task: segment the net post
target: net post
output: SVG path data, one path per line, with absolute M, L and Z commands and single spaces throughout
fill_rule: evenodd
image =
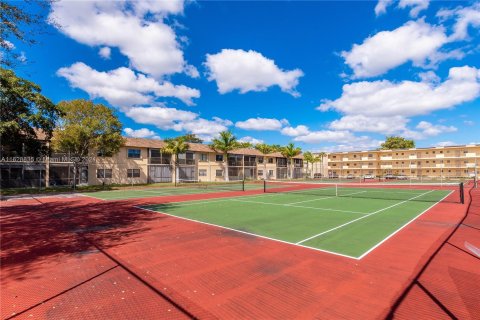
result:
M 462 181 L 459 186 L 460 188 L 460 200 L 461 204 L 464 204 L 464 185 Z
M 338 184 L 335 184 L 335 196 L 338 197 Z
M 242 191 L 245 191 L 245 180 L 246 179 L 242 180 Z
M 264 193 L 268 192 L 266 190 L 266 180 L 263 180 L 263 187 Z

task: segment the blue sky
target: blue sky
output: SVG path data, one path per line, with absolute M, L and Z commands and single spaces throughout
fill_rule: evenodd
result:
M 208 141 L 220 131 L 228 129 L 245 141 L 285 144 L 292 141 L 306 150 L 360 150 L 376 148 L 386 135 L 401 135 L 416 140 L 417 146 L 480 143 L 480 40 L 480 4 L 475 2 L 414 0 L 382 1 L 232 2 L 227 1 L 185 2 L 179 0 L 130 2 L 60 1 L 51 6 L 49 15 L 58 25 L 48 25 L 48 33 L 39 37 L 39 44 L 29 47 L 14 42 L 17 51 L 25 53 L 26 63 L 18 69 L 19 74 L 40 84 L 44 93 L 54 101 L 78 98 L 90 98 L 114 107 L 124 126 L 126 135 L 141 137 L 170 137 L 189 132 L 195 133 Z

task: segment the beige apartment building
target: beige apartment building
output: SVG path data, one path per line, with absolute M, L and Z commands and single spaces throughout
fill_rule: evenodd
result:
M 224 181 L 227 167 L 223 154 L 215 152 L 208 145 L 196 143 L 189 143 L 189 151 L 179 155 L 178 166 L 174 166 L 172 156 L 161 151 L 166 144 L 160 140 L 137 138 L 126 138 L 126 143 L 114 157 L 106 157 L 96 156 L 96 161 L 88 165 L 88 184 L 93 185 L 104 184 L 137 184 L 171 182 L 178 180 L 196 180 L 206 182 Z M 287 159 L 278 152 L 265 155 L 252 148 L 244 148 L 231 151 L 228 157 L 228 172 L 229 180 L 287 179 L 288 169 Z M 293 178 L 303 178 L 304 170 L 303 157 L 299 155 L 293 159 Z
M 451 178 L 456 177 L 460 178 L 475 177 L 480 160 L 480 145 L 461 145 L 457 146 L 403 149 L 395 150 L 356 151 L 350 152 L 336 152 L 328 154 L 328 167 L 327 176 L 332 177 L 343 177 L 347 176 L 362 177 L 366 175 L 372 175 L 378 177 L 385 176 L 386 174 L 399 175 L 404 175 L 408 177 L 417 178 L 427 177 L 430 178 L 441 178 L 439 177 Z
M 140 184 L 170 182 L 181 180 L 189 180 L 207 182 L 224 181 L 226 172 L 225 160 L 228 160 L 228 170 L 229 180 L 287 179 L 289 166 L 286 158 L 278 152 L 265 155 L 252 148 L 243 148 L 232 151 L 227 159 L 223 159 L 223 155 L 212 150 L 207 144 L 189 143 L 190 148 L 186 153 L 179 155 L 178 166 L 174 167 L 171 155 L 162 153 L 161 149 L 166 145 L 162 140 L 135 138 L 126 138 L 126 143 L 114 157 L 103 157 L 98 154 L 92 154 L 89 161 L 79 167 L 78 174 L 74 175 L 73 165 L 66 154 L 56 154 L 38 159 L 33 159 L 18 157 L 10 158 L 2 156 L 0 164 L 1 174 L 1 184 L 2 188 L 19 187 L 36 187 L 72 185 L 75 176 L 78 184 L 90 185 L 109 184 Z M 369 175 L 380 177 L 390 174 L 395 175 L 402 175 L 413 178 L 466 178 L 476 176 L 480 158 L 480 145 L 464 145 L 458 146 L 404 149 L 400 150 L 381 150 L 328 153 L 320 162 L 306 165 L 301 154 L 293 159 L 292 178 L 349 177 L 362 177 Z

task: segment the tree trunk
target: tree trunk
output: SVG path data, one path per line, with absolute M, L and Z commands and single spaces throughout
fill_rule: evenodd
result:
M 226 152 L 224 155 L 224 160 L 225 166 L 224 164 L 225 172 L 225 181 L 229 182 L 229 176 L 228 167 L 229 169 L 228 162 L 228 155 Z
M 264 176 L 263 174 L 264 180 L 267 180 L 268 177 L 267 172 L 267 164 L 265 156 L 264 159 Z

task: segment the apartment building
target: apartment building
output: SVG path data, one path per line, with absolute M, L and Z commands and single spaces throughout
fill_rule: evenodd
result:
M 105 157 L 97 156 L 96 161 L 88 165 L 88 183 L 94 185 L 105 183 L 132 184 L 171 182 L 177 179 L 184 180 L 197 180 L 207 182 L 224 181 L 227 168 L 224 162 L 228 161 L 228 174 L 229 180 L 258 179 L 286 179 L 288 170 L 287 159 L 278 152 L 265 155 L 252 148 L 245 148 L 234 150 L 228 155 L 228 159 L 223 159 L 224 155 L 213 150 L 208 145 L 196 143 L 189 143 L 189 150 L 183 154 L 179 154 L 177 167 L 173 166 L 174 160 L 172 155 L 163 153 L 162 149 L 166 144 L 160 140 L 136 138 L 126 138 L 126 143 L 114 157 Z M 303 157 L 299 155 L 293 159 L 293 177 L 298 178 L 303 177 Z
M 328 177 L 344 177 L 350 175 L 357 177 L 367 175 L 373 175 L 379 177 L 387 174 L 400 175 L 419 178 L 424 177 L 435 178 L 472 177 L 476 175 L 476 171 L 480 162 L 480 145 L 461 145 L 457 146 L 403 149 L 395 150 L 356 151 L 350 152 L 336 152 L 328 154 Z

